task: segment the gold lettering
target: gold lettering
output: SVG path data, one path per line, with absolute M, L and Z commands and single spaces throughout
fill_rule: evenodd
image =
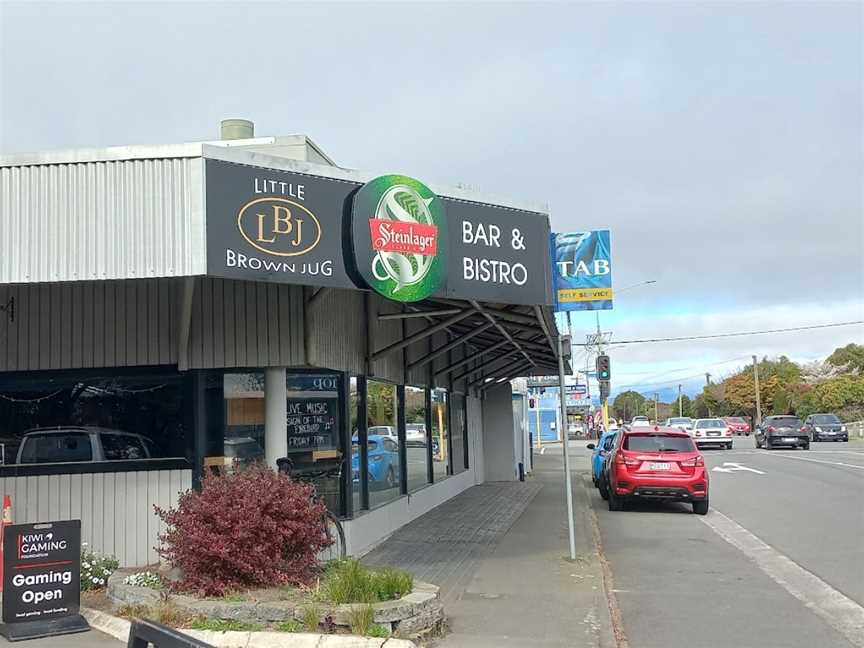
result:
M 289 209 L 280 205 L 274 205 L 273 208 L 274 212 L 273 217 L 274 222 L 273 231 L 276 234 L 288 234 L 292 232 L 293 226 L 291 222 L 292 215 Z M 280 223 L 284 224 L 285 228 L 284 230 L 280 228 Z M 280 216 L 280 212 L 284 212 L 284 216 Z
M 302 227 L 303 219 L 296 219 L 296 235 L 295 239 L 292 243 L 292 245 L 297 246 L 301 244 L 302 238 Z
M 258 234 L 257 241 L 262 242 L 271 243 L 275 241 L 275 237 L 268 239 L 264 237 L 264 221 L 267 215 L 258 213 Z

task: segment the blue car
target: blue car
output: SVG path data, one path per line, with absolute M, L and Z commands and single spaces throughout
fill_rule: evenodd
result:
M 612 448 L 616 436 L 617 430 L 604 432 L 596 444 L 591 443 L 586 446 L 593 451 L 591 458 L 592 480 L 595 486 L 599 488 L 604 463 L 607 452 Z
M 367 436 L 368 450 L 368 480 L 370 489 L 386 489 L 398 487 L 399 481 L 399 461 L 398 444 L 396 440 L 389 436 L 372 434 Z M 360 478 L 360 458 L 358 441 L 356 435 L 352 440 L 352 476 L 355 484 L 359 484 Z

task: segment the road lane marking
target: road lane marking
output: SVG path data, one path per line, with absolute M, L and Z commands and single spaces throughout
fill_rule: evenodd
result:
M 741 471 L 746 471 L 762 475 L 766 474 L 765 472 L 744 466 L 740 464 L 732 462 L 724 462 L 723 467 L 717 466 L 712 468 L 712 472 L 720 472 L 729 473 Z
M 774 581 L 799 600 L 858 648 L 864 648 L 864 607 L 849 598 L 769 545 L 727 516 L 712 508 L 707 515 L 699 519 L 727 542 L 741 551 Z
M 828 461 L 780 453 L 769 453 L 765 452 L 766 456 L 772 456 L 804 461 L 823 464 L 854 468 L 864 470 L 864 465 L 848 464 L 848 463 Z

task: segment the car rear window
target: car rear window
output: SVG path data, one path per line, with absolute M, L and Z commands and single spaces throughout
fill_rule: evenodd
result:
M 738 423 L 742 423 L 744 422 L 742 418 L 738 417 L 729 417 L 728 420 L 730 422 Z
M 647 434 L 639 434 L 635 435 L 627 435 L 624 440 L 624 450 L 648 452 L 673 451 L 682 452 L 691 452 L 695 450 L 692 440 L 688 437 L 675 435 Z
M 839 424 L 840 422 L 837 416 L 833 415 L 817 415 L 813 417 L 813 421 L 818 424 Z
M 799 427 L 803 425 L 800 419 L 793 417 L 773 417 L 769 419 L 770 424 L 779 427 Z
M 105 460 L 131 460 L 146 459 L 147 455 L 143 444 L 139 438 L 128 435 L 122 435 L 106 433 L 100 435 Z
M 697 422 L 696 429 L 721 427 L 726 427 L 726 424 L 722 420 L 716 419 L 708 419 Z
M 66 434 L 60 433 L 36 434 L 26 438 L 23 445 L 20 462 L 26 464 L 92 461 L 92 450 L 89 434 L 71 432 Z

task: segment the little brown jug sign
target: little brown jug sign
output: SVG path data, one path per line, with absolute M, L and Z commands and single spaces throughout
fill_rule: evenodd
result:
M 43 523 L 11 525 L 5 528 L 3 538 L 3 559 L 4 565 L 2 615 L 3 623 L 0 633 L 11 641 L 88 630 L 86 622 L 80 615 L 80 520 Z

